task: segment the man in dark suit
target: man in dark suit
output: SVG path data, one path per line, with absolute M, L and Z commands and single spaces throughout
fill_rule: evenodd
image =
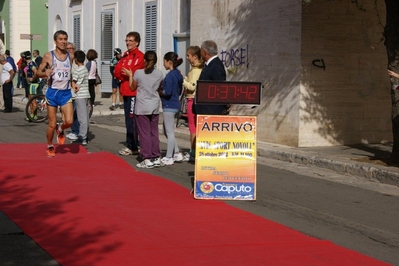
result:
M 201 54 L 202 58 L 205 62 L 204 67 L 200 75 L 199 80 L 226 81 L 226 72 L 223 64 L 217 55 L 218 51 L 217 44 L 211 40 L 207 40 L 202 43 L 201 48 Z M 193 110 L 195 114 L 212 115 L 220 115 L 225 114 L 227 107 L 226 105 L 202 104 L 193 104 Z

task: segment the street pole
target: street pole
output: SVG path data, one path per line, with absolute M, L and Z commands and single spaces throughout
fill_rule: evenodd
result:
M 30 51 L 32 54 L 32 46 L 33 36 L 34 35 L 30 34 Z

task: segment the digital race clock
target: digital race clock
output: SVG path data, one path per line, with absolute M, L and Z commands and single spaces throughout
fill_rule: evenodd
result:
M 202 81 L 198 80 L 195 98 L 197 104 L 243 104 L 260 105 L 262 91 L 260 82 L 248 82 L 226 81 Z

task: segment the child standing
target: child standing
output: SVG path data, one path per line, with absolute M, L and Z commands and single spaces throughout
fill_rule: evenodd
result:
M 160 100 L 158 92 L 162 82 L 163 76 L 162 71 L 155 69 L 155 67 L 157 60 L 157 54 L 153 51 L 147 51 L 144 56 L 145 68 L 136 70 L 133 77 L 132 70 L 126 68 L 122 68 L 122 72 L 129 77 L 130 89 L 133 91 L 137 90 L 135 108 L 134 112 L 136 116 L 137 125 L 140 142 L 140 151 L 143 161 L 135 166 L 139 168 L 152 168 L 155 166 L 161 166 L 160 154 L 160 147 L 158 126 L 159 118 L 159 104 Z
M 181 94 L 182 90 L 183 77 L 177 67 L 182 64 L 183 60 L 179 58 L 177 54 L 173 52 L 167 52 L 164 57 L 164 65 L 165 69 L 170 71 L 165 77 L 160 94 L 162 103 L 163 113 L 163 123 L 164 133 L 167 138 L 167 149 L 166 156 L 160 161 L 165 165 L 173 165 L 175 161 L 179 162 L 183 161 L 183 156 L 178 147 L 174 132 L 174 121 L 175 115 L 180 109 L 180 103 L 179 98 Z
M 72 87 L 75 92 L 75 109 L 78 123 L 79 127 L 78 141 L 83 145 L 87 145 L 88 140 L 87 136 L 89 127 L 89 102 L 90 96 L 89 87 L 89 83 L 88 79 L 89 75 L 87 69 L 84 65 L 86 54 L 82 51 L 79 50 L 74 53 L 74 58 L 75 62 L 78 66 L 72 75 L 73 78 L 72 83 Z

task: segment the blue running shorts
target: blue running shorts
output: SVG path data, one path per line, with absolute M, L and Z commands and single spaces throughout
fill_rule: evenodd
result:
M 46 93 L 46 101 L 49 106 L 57 107 L 59 106 L 63 106 L 68 103 L 71 102 L 72 104 L 72 98 L 71 89 L 60 90 L 58 89 L 53 89 L 49 87 Z

